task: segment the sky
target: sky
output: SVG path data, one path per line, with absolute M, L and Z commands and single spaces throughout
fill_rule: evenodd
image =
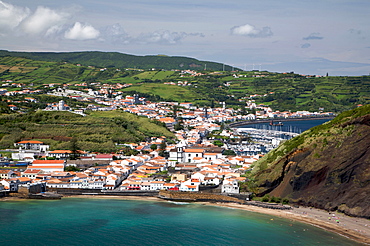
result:
M 255 69 L 276 72 L 293 72 L 301 74 L 342 76 L 370 75 L 370 0 L 232 0 L 228 1 L 212 0 L 111 0 L 107 1 L 95 0 L 65 0 L 61 1 L 43 0 L 0 0 L 0 49 L 12 51 L 44 51 L 59 52 L 82 51 L 111 51 L 136 55 L 161 55 L 193 57 L 199 60 L 221 62 L 245 70 Z

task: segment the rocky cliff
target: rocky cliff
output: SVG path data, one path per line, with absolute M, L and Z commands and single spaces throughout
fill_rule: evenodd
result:
M 315 127 L 288 141 L 283 144 L 256 163 L 251 174 L 250 188 L 259 196 L 268 195 L 278 197 L 287 198 L 293 203 L 329 210 L 338 210 L 349 215 L 370 218 L 370 104 L 356 109 L 345 112 L 326 124 Z

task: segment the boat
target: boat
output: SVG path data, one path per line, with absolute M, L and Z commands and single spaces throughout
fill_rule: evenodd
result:
M 283 126 L 283 123 L 282 122 L 274 123 L 273 119 L 270 123 L 270 126 Z

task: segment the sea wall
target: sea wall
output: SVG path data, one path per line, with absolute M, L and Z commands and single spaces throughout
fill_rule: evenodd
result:
M 196 202 L 214 202 L 231 203 L 235 203 L 260 207 L 264 208 L 284 210 L 288 210 L 293 209 L 287 205 L 283 205 L 275 203 L 267 203 L 255 201 L 250 201 L 244 200 L 250 195 L 246 194 L 218 194 L 206 193 L 192 192 L 170 191 L 165 191 L 163 190 L 159 192 L 159 198 L 167 200 L 175 201 Z
M 67 189 L 53 188 L 49 188 L 48 191 L 55 192 L 66 196 L 81 195 L 89 195 L 110 196 L 144 196 L 157 197 L 159 192 L 160 191 L 145 191 L 137 190 L 139 191 L 132 190 L 134 191 L 113 191 L 107 190 L 87 189 Z
M 169 200 L 180 201 L 199 201 L 220 202 L 226 202 L 243 203 L 243 201 L 237 198 L 232 197 L 225 195 L 209 193 L 188 192 L 176 191 L 167 191 L 161 190 L 159 193 L 159 197 L 163 199 Z

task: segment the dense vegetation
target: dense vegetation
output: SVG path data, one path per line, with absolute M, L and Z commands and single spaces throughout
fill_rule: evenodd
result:
M 123 68 L 121 62 L 125 61 L 127 55 L 116 53 L 90 52 L 62 53 L 34 53 L 10 52 L 2 51 L 0 55 L 0 78 L 3 82 L 1 87 L 9 91 L 15 91 L 25 89 L 39 90 L 44 93 L 59 87 L 85 91 L 90 90 L 98 90 L 104 86 L 113 86 L 119 84 L 124 84 L 128 87 L 113 88 L 111 92 L 119 92 L 125 95 L 139 94 L 151 101 L 167 101 L 190 102 L 200 106 L 216 107 L 221 102 L 225 102 L 227 107 L 241 108 L 243 113 L 248 113 L 244 108 L 247 100 L 253 99 L 258 104 L 268 105 L 274 110 L 283 111 L 287 110 L 296 111 L 300 110 L 341 112 L 354 108 L 359 104 L 370 104 L 370 76 L 344 77 L 327 76 L 323 77 L 305 76 L 292 73 L 283 74 L 264 71 L 240 71 L 236 72 L 224 71 L 215 72 L 209 69 L 223 69 L 219 67 L 207 66 L 207 71 L 202 71 L 202 75 L 198 76 L 167 69 L 165 65 L 160 70 L 150 70 L 134 69 L 129 67 L 141 67 L 136 59 L 129 59 L 132 63 Z M 45 107 L 45 103 L 56 99 L 44 97 L 38 101 L 43 104 L 30 106 L 19 104 L 15 105 L 28 109 L 41 108 Z M 176 64 L 176 57 L 159 57 L 144 56 L 139 58 L 151 65 L 151 59 L 168 59 L 169 63 Z M 22 102 L 25 96 L 9 97 L 15 101 Z M 72 106 L 78 105 L 72 102 L 67 103 Z M 10 80 L 14 83 L 3 83 Z M 37 59 L 22 58 L 21 56 Z M 259 94 L 253 98 L 249 96 Z M 115 59 L 117 55 L 121 60 Z M 17 82 L 20 86 L 12 84 Z M 79 56 L 82 60 L 78 60 Z M 79 64 L 90 65 L 85 66 Z
M 89 112 L 88 116 L 83 116 L 67 112 L 60 112 L 54 111 L 50 112 L 44 111 L 38 111 L 25 114 L 12 114 L 0 116 L 0 149 L 9 148 L 13 147 L 13 143 L 23 140 L 38 140 L 50 145 L 52 149 L 69 149 L 74 148 L 73 144 L 77 145 L 78 149 L 97 152 L 114 152 L 118 150 L 117 144 L 136 142 L 142 141 L 154 136 L 155 137 L 165 136 L 169 138 L 173 138 L 173 134 L 166 129 L 162 123 L 143 117 L 139 117 L 135 115 L 120 111 L 98 112 Z
M 12 52 L 1 50 L 0 52 L 0 56 L 4 56 L 23 57 L 35 60 L 46 61 L 59 62 L 78 63 L 87 66 L 107 67 L 126 68 L 149 69 L 153 68 L 170 70 L 175 69 L 182 69 L 203 70 L 206 68 L 210 70 L 222 70 L 222 69 L 230 71 L 233 67 L 219 63 L 206 61 L 200 61 L 194 58 L 182 57 L 173 57 L 162 55 L 158 55 L 138 56 L 114 52 L 100 52 L 96 51 L 92 52 L 65 52 L 61 53 L 47 52 Z

